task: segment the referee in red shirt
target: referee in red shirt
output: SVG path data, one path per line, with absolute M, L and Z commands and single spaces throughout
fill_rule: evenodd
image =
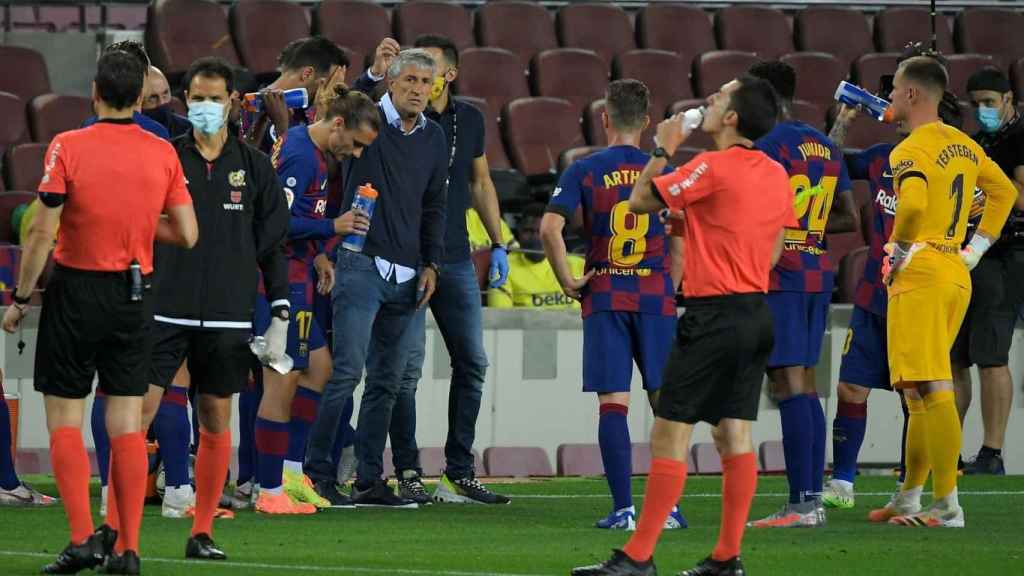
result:
M 723 466 L 723 502 L 719 541 L 711 555 L 693 569 L 681 573 L 686 576 L 743 575 L 739 549 L 756 484 L 757 467 L 752 445 L 750 423 L 756 419 L 763 374 L 773 343 L 772 317 L 764 297 L 769 285 L 769 272 L 781 254 L 784 226 L 795 225 L 788 177 L 783 167 L 753 147 L 753 142 L 774 128 L 779 107 L 774 90 L 766 81 L 747 76 L 728 83 L 709 98 L 702 129 L 713 137 L 718 151 L 703 153 L 668 175 L 661 176 L 668 159 L 688 136 L 681 131 L 682 114 L 674 116 L 657 126 L 658 147 L 631 191 L 630 211 L 649 214 L 665 207 L 684 213 L 684 291 L 686 311 L 677 324 L 675 343 L 666 366 L 651 437 L 652 463 L 643 507 L 636 532 L 625 547 L 602 565 L 573 569 L 573 576 L 644 576 L 656 574 L 652 553 L 668 516 L 682 494 L 687 472 L 686 461 L 692 429 L 699 420 L 709 423 Z
M 52 467 L 71 531 L 70 544 L 43 573 L 68 574 L 95 567 L 107 559 L 106 574 L 139 574 L 138 544 L 148 464 L 144 437 L 141 431 L 142 399 L 148 387 L 149 327 L 152 313 L 146 287 L 152 270 L 154 240 L 190 247 L 198 240 L 197 222 L 180 164 L 171 144 L 141 129 L 132 119 L 133 109 L 141 103 L 144 70 L 140 61 L 117 50 L 100 57 L 91 96 L 99 121 L 90 127 L 58 134 L 49 145 L 39 192 L 42 207 L 29 232 L 21 260 L 20 283 L 3 318 L 3 329 L 13 333 L 27 314 L 29 297 L 44 267 L 59 224 L 60 233 L 54 255 L 56 270 L 44 294 L 35 361 L 34 386 L 44 395 Z M 85 402 L 98 371 L 100 387 L 107 396 L 106 424 L 111 440 L 111 484 L 115 489 L 110 506 L 117 506 L 118 530 L 105 525 L 94 533 L 89 498 L 90 464 L 81 433 Z M 120 537 L 125 554 L 111 557 L 114 543 Z

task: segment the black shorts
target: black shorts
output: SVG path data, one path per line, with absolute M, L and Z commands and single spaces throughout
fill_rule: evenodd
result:
M 1024 251 L 1005 250 L 985 256 L 971 273 L 972 291 L 969 307 L 953 346 L 951 356 L 952 364 L 962 367 L 969 367 L 976 364 L 982 368 L 1008 365 L 1013 332 L 1024 297 Z
M 63 398 L 80 399 L 91 394 L 94 377 L 98 374 L 100 389 L 108 396 L 143 396 L 148 388 L 147 374 L 149 363 L 152 296 L 146 293 L 142 301 L 131 302 L 130 297 L 130 278 L 127 273 L 82 271 L 58 265 L 44 293 L 35 360 L 34 388 L 44 394 Z
M 703 421 L 716 426 L 722 418 L 756 421 L 763 377 L 774 342 L 772 316 L 763 294 L 740 294 L 715 297 L 686 299 L 684 313 L 677 323 L 676 339 L 665 369 L 656 415 L 667 420 L 692 424 Z
M 187 360 L 191 383 L 196 393 L 227 397 L 240 392 L 245 388 L 254 357 L 248 343 L 252 333 L 247 329 L 209 329 L 185 327 L 154 320 L 152 355 L 149 382 L 166 389 L 183 362 Z

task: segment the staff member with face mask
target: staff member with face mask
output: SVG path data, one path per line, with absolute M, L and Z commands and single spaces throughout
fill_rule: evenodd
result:
M 1018 195 L 1016 206 L 995 244 L 987 251 L 971 274 L 973 290 L 969 307 L 952 352 L 957 400 L 961 424 L 971 403 L 972 387 L 969 368 L 976 364 L 979 368 L 984 438 L 979 454 L 964 468 L 967 474 L 1005 474 L 1001 453 L 1013 399 L 1013 384 L 1008 362 L 1013 331 L 1024 297 L 1020 287 L 1024 279 L 1024 201 Z M 997 68 L 983 68 L 969 78 L 967 88 L 981 131 L 972 137 L 1021 191 L 1024 186 L 1024 123 L 1014 104 L 1015 99 L 1007 76 Z

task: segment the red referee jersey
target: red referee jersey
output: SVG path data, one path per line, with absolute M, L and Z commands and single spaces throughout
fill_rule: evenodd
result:
M 136 258 L 144 274 L 151 273 L 156 226 L 160 215 L 169 207 L 192 203 L 177 155 L 169 143 L 145 131 L 130 120 L 126 122 L 101 120 L 92 126 L 59 134 L 51 142 L 45 158 L 44 175 L 39 186 L 39 192 L 66 195 L 60 222 L 60 232 L 53 258 L 57 263 L 70 268 L 98 271 L 125 271 Z

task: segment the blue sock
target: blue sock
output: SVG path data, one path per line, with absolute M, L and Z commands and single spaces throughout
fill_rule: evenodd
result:
M 91 428 L 93 436 L 97 463 L 102 486 L 107 486 L 108 482 L 110 459 L 110 442 L 105 423 L 105 396 L 97 393 L 94 399 L 91 415 Z
M 0 489 L 8 490 L 12 490 L 21 484 L 15 472 L 12 454 L 12 441 L 9 409 L 5 400 L 0 397 Z M 0 388 L 0 396 L 2 396 L 2 388 Z
M 351 424 L 351 420 L 354 410 L 354 400 L 350 397 L 345 406 L 341 417 L 339 421 L 339 429 L 335 437 L 335 442 L 332 448 L 332 460 L 337 466 L 340 462 L 340 459 L 343 449 L 353 445 L 355 438 L 355 431 Z
M 288 423 L 274 422 L 257 417 L 255 425 L 255 441 L 258 453 L 258 459 L 257 480 L 262 490 L 276 490 L 282 486 L 283 462 L 288 451 L 289 439 Z
M 810 489 L 812 497 L 819 498 L 823 491 L 827 434 L 825 415 L 818 395 L 815 393 L 807 395 L 812 419 L 813 433 L 813 440 L 810 466 L 811 474 Z
M 289 446 L 287 460 L 293 462 L 304 462 L 308 438 L 317 414 L 322 393 L 299 386 L 296 390 L 291 407 L 291 418 L 289 424 Z
M 627 423 L 628 406 L 618 404 L 608 403 L 601 405 L 598 428 L 598 438 L 607 481 L 614 503 L 614 510 L 619 510 L 633 505 L 631 489 L 631 442 Z
M 158 444 L 165 471 L 165 484 L 169 487 L 178 487 L 190 483 L 188 471 L 191 433 L 191 426 L 188 415 L 186 388 L 170 386 L 165 392 L 152 425 Z
M 788 502 L 795 504 L 802 502 L 804 494 L 811 489 L 809 472 L 813 440 L 812 436 L 813 430 L 810 404 L 806 395 L 798 395 L 779 402 L 783 437 L 783 446 L 790 493 Z
M 239 396 L 239 435 L 238 458 L 238 473 L 235 484 L 240 485 L 253 480 L 257 464 L 257 452 L 255 442 L 255 424 L 259 405 L 262 398 L 262 387 L 254 380 L 250 380 L 247 386 Z
M 848 403 L 839 400 L 837 408 L 837 413 L 833 423 L 833 450 L 834 464 L 832 478 L 853 483 L 857 473 L 857 462 L 860 449 L 864 440 L 866 425 L 866 404 Z

